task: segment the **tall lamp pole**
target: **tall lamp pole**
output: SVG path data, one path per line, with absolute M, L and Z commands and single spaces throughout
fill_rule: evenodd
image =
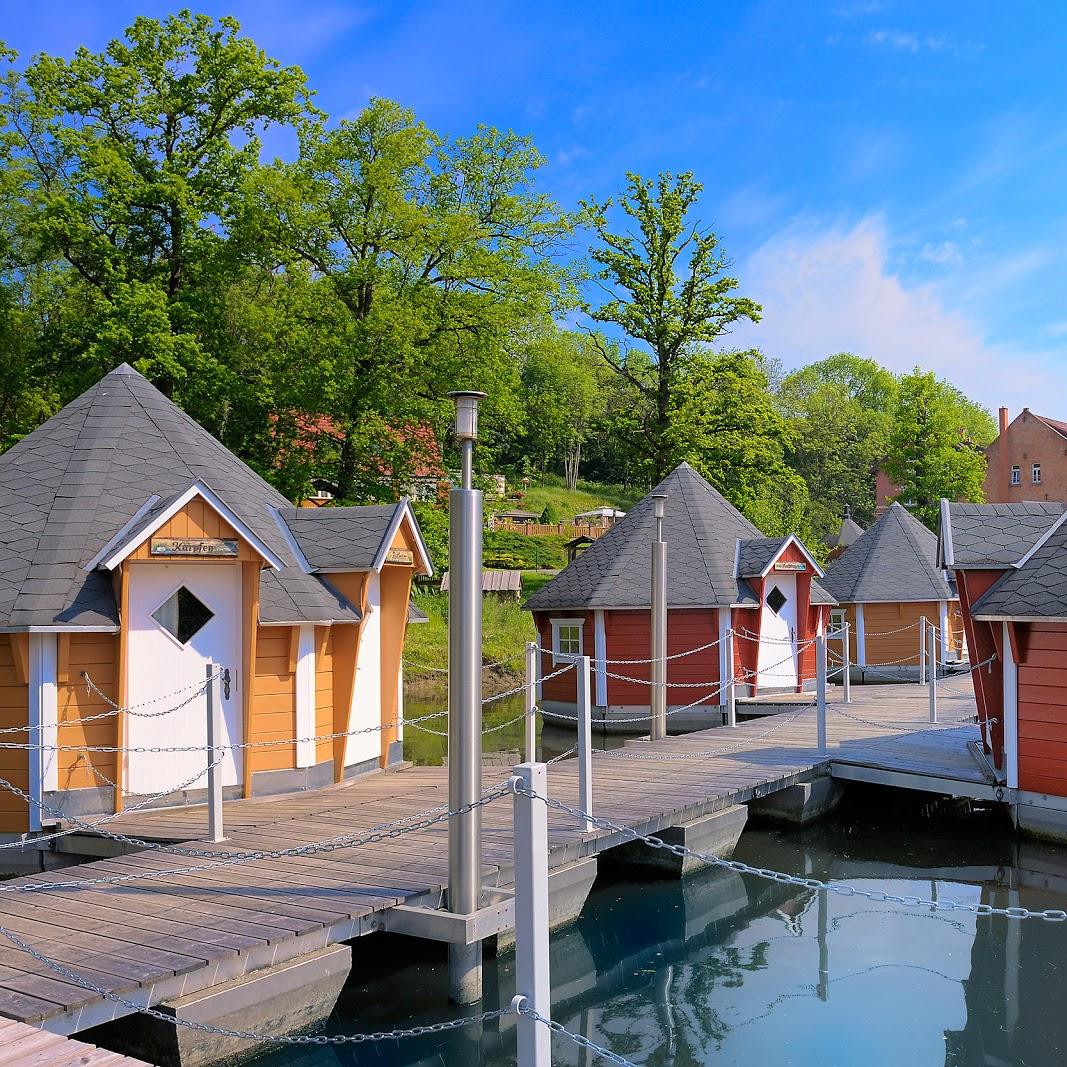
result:
M 450 811 L 455 811 L 479 801 L 481 790 L 482 532 L 483 516 L 483 494 L 473 488 L 473 447 L 477 437 L 478 401 L 486 395 L 476 391 L 455 391 L 448 394 L 456 403 L 455 433 L 461 456 L 461 487 L 449 491 L 449 597 L 448 778 Z M 482 905 L 481 838 L 481 808 L 477 808 L 452 817 L 448 823 L 449 864 L 448 907 L 452 913 L 470 914 Z M 449 991 L 451 1000 L 460 1005 L 476 1004 L 482 997 L 482 943 L 477 941 L 470 945 L 449 943 Z
M 666 544 L 663 539 L 663 523 L 666 495 L 654 495 L 653 499 L 654 513 L 656 521 L 656 535 L 652 547 L 651 626 L 651 668 L 650 739 L 654 741 L 666 737 L 666 696 L 667 614 L 666 572 Z

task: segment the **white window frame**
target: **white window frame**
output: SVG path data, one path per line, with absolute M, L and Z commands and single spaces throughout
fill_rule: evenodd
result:
M 1032 484 L 1041 484 L 1041 463 L 1032 463 Z
M 1018 465 L 1012 465 L 1010 473 L 1010 485 L 1021 485 L 1021 467 Z
M 552 660 L 553 666 L 571 663 L 584 654 L 584 618 L 557 618 L 551 620 L 552 648 Z M 560 647 L 560 630 L 565 627 L 577 627 L 578 633 L 578 652 L 561 652 Z
M 828 630 L 831 635 L 837 635 L 842 631 L 847 618 L 847 613 L 845 608 L 830 608 L 828 623 Z

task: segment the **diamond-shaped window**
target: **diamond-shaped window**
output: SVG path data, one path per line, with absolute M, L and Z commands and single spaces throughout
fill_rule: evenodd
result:
M 776 614 L 780 614 L 782 608 L 787 601 L 786 597 L 776 585 L 768 595 L 766 599 L 767 604 Z
M 155 611 L 152 616 L 157 623 L 184 645 L 212 619 L 215 614 L 186 587 L 182 586 Z

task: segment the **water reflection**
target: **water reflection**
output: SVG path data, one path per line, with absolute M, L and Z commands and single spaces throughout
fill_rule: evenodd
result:
M 711 1064 L 1024 1065 L 1047 1067 L 1065 1062 L 1067 1014 L 1061 1006 L 1063 973 L 1067 962 L 1067 924 L 985 918 L 880 904 L 713 870 L 677 882 L 601 877 L 578 923 L 552 937 L 553 1016 L 569 1028 L 641 1064 L 678 1066 Z M 1067 855 L 1059 848 L 1015 840 L 994 815 L 903 806 L 898 798 L 879 792 L 870 804 L 855 800 L 833 819 L 804 833 L 747 829 L 736 854 L 748 863 L 900 894 L 1033 908 L 1062 907 L 1067 903 Z M 445 955 L 438 947 L 381 936 L 356 942 L 354 975 L 331 1026 L 338 1032 L 407 1026 L 447 1018 Z M 513 1019 L 506 1018 L 478 1029 L 388 1044 L 264 1057 L 261 1064 L 498 1065 L 514 1063 Z M 488 961 L 486 1007 L 508 1002 L 514 990 L 514 957 Z M 594 1057 L 562 1038 L 553 1041 L 553 1063 L 584 1066 Z

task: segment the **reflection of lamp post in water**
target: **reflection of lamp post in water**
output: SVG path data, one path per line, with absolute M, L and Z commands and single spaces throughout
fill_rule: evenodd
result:
M 820 1000 L 828 1001 L 830 984 L 828 958 L 827 925 L 827 906 L 828 890 L 817 890 L 818 902 L 818 929 L 817 936 L 819 951 L 819 978 L 817 988 L 817 994 Z
M 485 393 L 458 390 L 449 394 L 456 402 L 455 432 L 461 455 L 461 487 L 449 491 L 449 600 L 448 765 L 449 808 L 452 812 L 478 801 L 481 793 L 482 534 L 483 505 L 482 492 L 473 488 L 473 449 L 477 434 L 478 401 Z M 448 823 L 449 866 L 448 909 L 454 913 L 469 914 L 481 907 L 481 810 L 477 808 L 451 818 Z M 449 997 L 459 1005 L 473 1004 L 482 998 L 482 943 L 477 941 L 470 945 L 449 943 Z

